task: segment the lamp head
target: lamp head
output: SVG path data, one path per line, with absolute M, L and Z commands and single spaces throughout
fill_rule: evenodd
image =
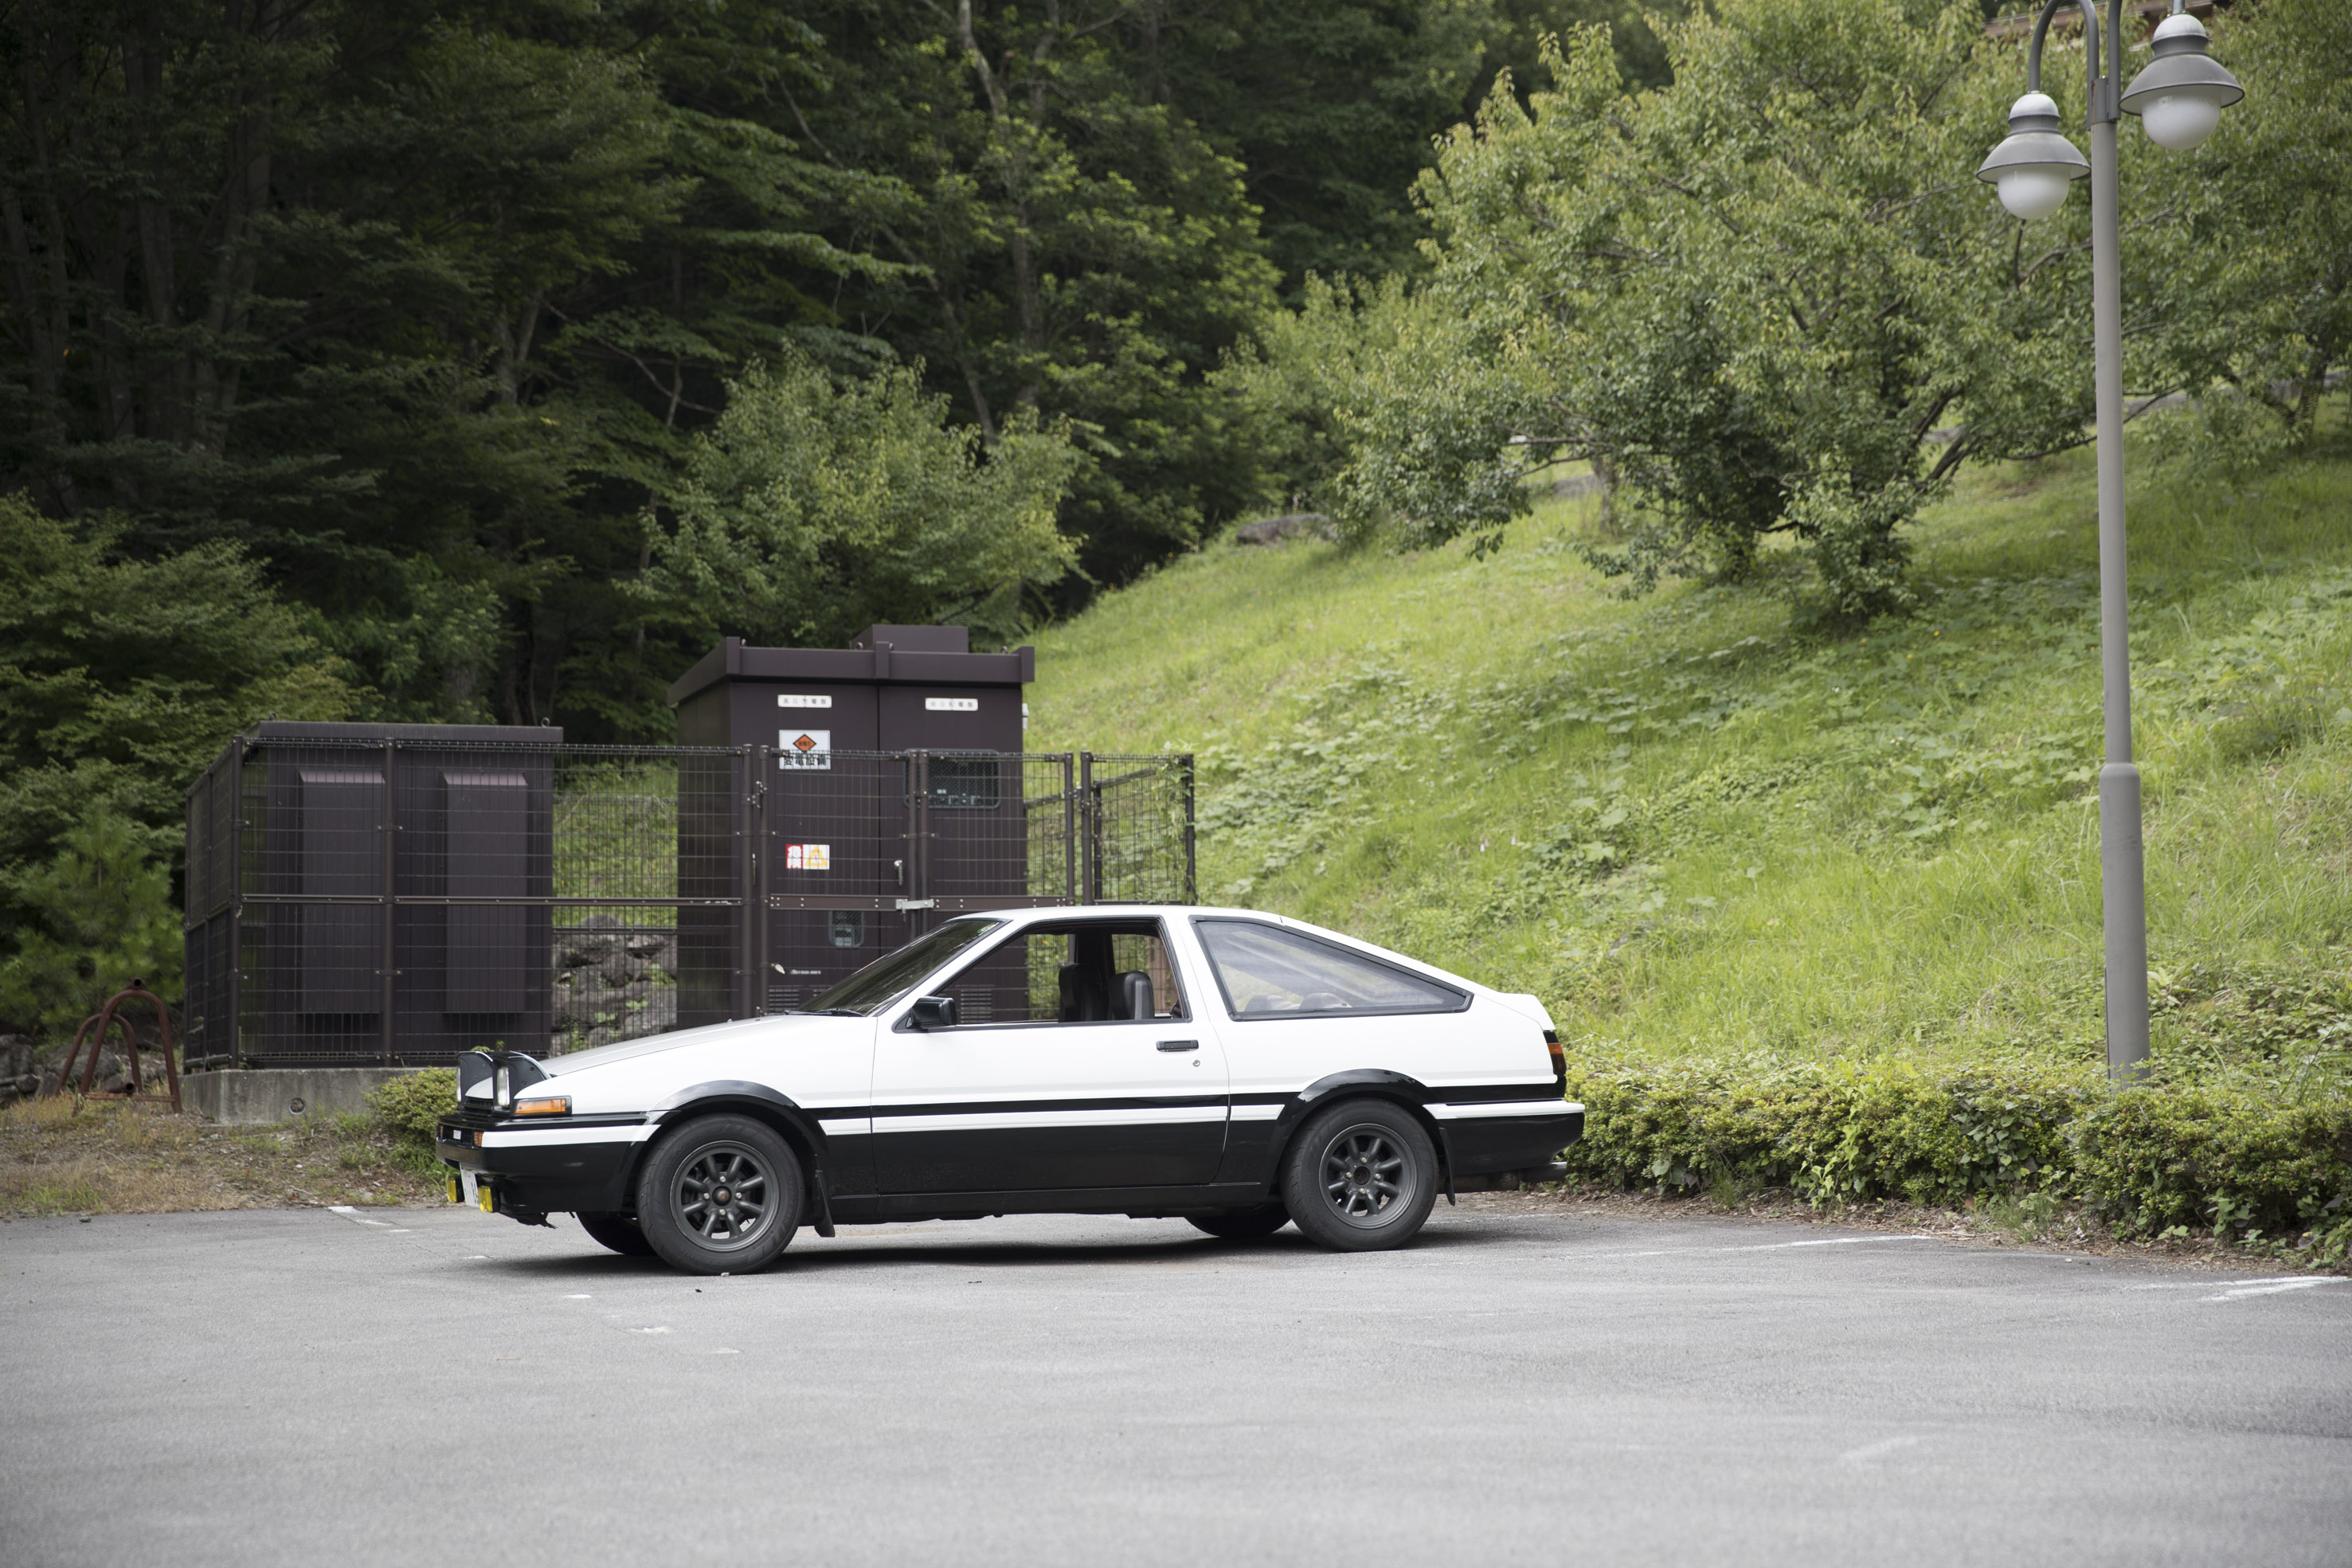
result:
M 2028 221 L 2050 215 L 2063 204 L 2072 182 L 2089 173 L 2087 160 L 2060 131 L 2056 104 L 2046 95 L 2035 90 L 2018 99 L 2010 115 L 2011 133 L 1992 151 L 1978 172 L 1979 180 L 1994 184 L 2003 206 L 2014 215 Z
M 2194 16 L 2178 13 L 2166 18 L 2154 31 L 2153 59 L 2125 89 L 2118 102 L 2124 111 L 2140 116 L 2143 129 L 2150 140 L 2168 149 L 2189 151 L 2207 139 L 2218 124 L 2221 110 L 2239 101 L 2245 94 L 2234 76 L 2209 57 L 2207 30 Z

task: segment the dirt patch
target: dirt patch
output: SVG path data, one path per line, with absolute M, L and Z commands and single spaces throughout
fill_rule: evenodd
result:
M 399 1142 L 368 1118 L 355 1115 L 268 1129 L 226 1127 L 168 1110 L 64 1096 L 10 1106 L 0 1114 L 0 1218 L 79 1213 L 152 1213 L 232 1208 L 335 1205 L 367 1206 L 436 1201 L 443 1196 L 442 1179 L 428 1152 Z
M 1664 1220 L 1717 1217 L 1754 1218 L 1927 1236 L 1956 1242 L 1994 1248 L 2027 1248 L 2091 1256 L 2143 1259 L 2237 1273 L 2249 1269 L 2344 1275 L 2352 1268 L 2320 1268 L 2297 1256 L 2296 1239 L 2249 1243 L 2207 1234 L 2158 1240 L 2118 1240 L 2095 1218 L 2070 1208 L 2040 1218 L 1998 1203 L 1963 1211 L 1891 1202 L 1817 1208 L 1785 1192 L 1767 1192 L 1723 1203 L 1704 1194 L 1673 1197 L 1602 1188 L 1552 1185 L 1511 1191 L 1460 1195 L 1462 1207 L 1489 1213 L 1563 1213 Z

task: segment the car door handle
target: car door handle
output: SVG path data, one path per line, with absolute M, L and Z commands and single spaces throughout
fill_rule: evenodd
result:
M 1164 1040 L 1158 1042 L 1157 1049 L 1162 1052 L 1180 1052 L 1195 1051 L 1199 1049 L 1198 1040 Z

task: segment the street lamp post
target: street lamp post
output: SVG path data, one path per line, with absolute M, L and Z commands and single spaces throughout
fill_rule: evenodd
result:
M 2099 784 L 2107 1061 L 2113 1080 L 2128 1082 L 2149 1055 L 2141 788 L 2131 743 L 2121 358 L 2117 127 L 2122 112 L 2137 114 L 2151 141 L 2177 151 L 2195 147 L 2212 132 L 2221 110 L 2244 96 L 2235 78 L 2208 57 L 2206 30 L 2178 1 L 2154 34 L 2154 60 L 2120 91 L 2124 0 L 2109 0 L 2103 61 L 2101 20 L 2095 0 L 2074 0 L 2084 22 L 2091 152 L 2087 162 L 2060 131 L 2056 103 L 2041 91 L 2041 63 L 2047 29 L 2063 0 L 2044 0 L 2030 41 L 2027 93 L 2012 107 L 2010 135 L 1988 156 L 1977 177 L 1994 184 L 2005 207 L 2021 220 L 2046 216 L 2062 205 L 2074 179 L 2091 179 L 2095 420 L 2105 756 Z

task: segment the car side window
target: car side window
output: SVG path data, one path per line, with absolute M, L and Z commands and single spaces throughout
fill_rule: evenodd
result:
M 1028 927 L 988 951 L 939 989 L 956 1001 L 958 1027 L 1163 1020 L 1181 1020 L 1188 1016 L 1164 936 L 1157 921 L 1058 922 Z
M 1279 1016 L 1455 1011 L 1468 1005 L 1468 997 L 1461 991 L 1307 935 L 1256 921 L 1201 919 L 1194 925 L 1233 1016 L 1241 1020 Z

